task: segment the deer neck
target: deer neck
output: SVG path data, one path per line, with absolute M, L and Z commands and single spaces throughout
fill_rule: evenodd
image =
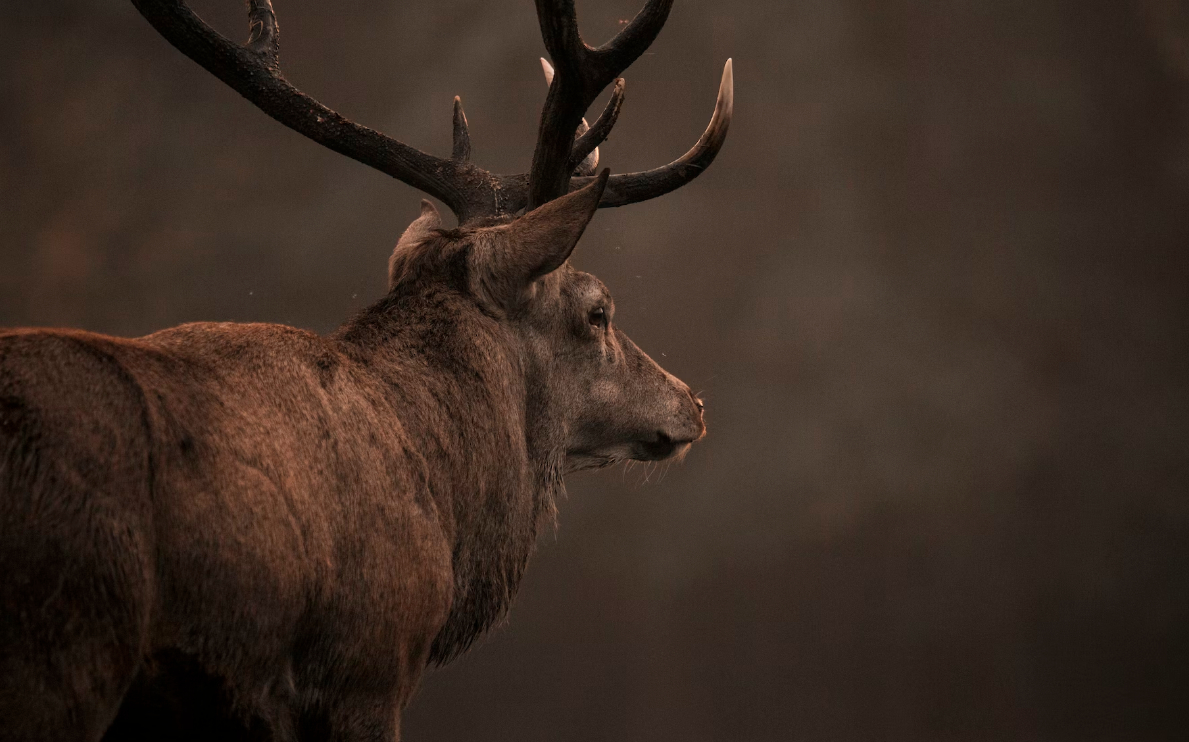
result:
M 425 468 L 426 483 L 453 551 L 454 591 L 452 612 L 434 643 L 431 660 L 440 664 L 454 658 L 507 613 L 542 526 L 553 521 L 555 496 L 561 489 L 565 449 L 551 444 L 551 425 L 538 413 L 529 394 L 531 372 L 502 327 L 468 306 L 450 307 L 451 300 L 413 301 L 389 297 L 345 325 L 335 336 L 375 376 L 399 416 L 399 426 Z

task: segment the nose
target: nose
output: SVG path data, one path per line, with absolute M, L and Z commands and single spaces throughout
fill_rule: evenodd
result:
M 705 407 L 704 402 L 687 387 L 687 392 L 692 400 L 697 409 L 700 417 L 704 412 Z
M 695 440 L 702 438 L 706 432 L 704 417 L 704 412 L 705 406 L 704 402 L 687 387 L 687 391 L 697 410 L 697 419 L 695 423 L 698 429 Z

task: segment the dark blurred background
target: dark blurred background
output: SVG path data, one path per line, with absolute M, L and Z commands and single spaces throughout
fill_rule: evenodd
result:
M 663 199 L 598 214 L 574 259 L 616 293 L 619 323 L 662 364 L 705 394 L 710 434 L 680 466 L 618 470 L 572 479 L 557 533 L 545 536 L 508 625 L 456 665 L 431 673 L 405 718 L 407 740 L 1169 740 L 1189 738 L 1189 6 L 1182 2 L 888 2 L 881 0 L 679 0 L 659 41 L 628 71 L 628 103 L 602 160 L 616 172 L 654 167 L 681 155 L 708 122 L 723 61 L 736 60 L 737 114 L 721 157 L 699 181 Z M 417 210 L 419 193 L 285 130 L 163 42 L 126 1 L 57 0 L 0 5 L 0 325 L 65 325 L 129 336 L 192 320 L 275 321 L 324 332 L 383 293 L 387 253 Z M 543 53 L 532 2 L 276 0 L 288 79 L 341 113 L 435 154 L 449 154 L 451 97 L 464 97 L 479 164 L 503 173 L 527 170 L 545 87 L 536 59 Z M 580 0 L 584 36 L 601 43 L 635 13 L 643 0 Z M 238 41 L 247 36 L 240 2 L 195 0 L 195 10 Z

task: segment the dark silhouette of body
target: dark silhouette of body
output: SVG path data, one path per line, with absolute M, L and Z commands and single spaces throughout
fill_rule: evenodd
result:
M 551 521 L 564 473 L 629 459 L 660 460 L 680 453 L 704 433 L 701 401 L 613 327 L 613 305 L 603 284 L 565 262 L 613 182 L 605 171 L 571 192 L 571 168 L 589 166 L 590 138 L 573 140 L 582 101 L 557 103 L 555 80 L 541 127 L 568 131 L 567 156 L 524 179 L 521 217 L 491 205 L 465 180 L 458 229 L 446 230 L 428 201 L 392 253 L 388 295 L 328 336 L 267 324 L 190 324 L 132 340 L 69 330 L 10 330 L 0 339 L 0 740 L 195 739 L 399 739 L 399 716 L 428 664 L 450 661 L 507 612 L 541 527 Z M 276 23 L 269 4 L 252 1 L 253 42 L 275 44 Z M 619 180 L 622 192 L 659 195 L 667 186 Z M 464 164 L 465 118 L 457 107 L 455 160 Z M 138 2 L 157 27 L 150 5 L 181 13 L 183 4 Z M 565 2 L 540 10 L 545 20 L 574 10 Z M 623 101 L 621 81 L 609 111 Z

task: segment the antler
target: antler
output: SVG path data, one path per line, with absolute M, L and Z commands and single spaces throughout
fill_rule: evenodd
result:
M 573 0 L 536 0 L 542 35 L 557 70 L 543 110 L 531 174 L 498 175 L 470 163 L 471 146 L 466 119 L 459 97 L 454 102 L 454 146 L 449 160 L 432 156 L 376 131 L 354 123 L 293 87 L 281 73 L 279 59 L 279 28 L 271 0 L 247 0 L 250 35 L 244 46 L 232 42 L 207 25 L 181 0 L 131 0 L 136 8 L 170 43 L 279 122 L 333 150 L 379 170 L 444 202 L 457 216 L 460 224 L 534 208 L 588 182 L 597 162 L 597 146 L 606 139 L 617 118 L 624 96 L 624 82 L 616 79 L 656 38 L 674 0 L 650 0 L 636 18 L 609 43 L 592 50 L 579 37 Z M 728 59 L 712 123 L 695 147 L 679 160 L 654 170 L 611 177 L 599 207 L 618 206 L 654 198 L 686 184 L 708 166 L 722 146 L 731 118 L 733 95 L 731 63 Z M 606 108 L 592 127 L 586 128 L 582 115 L 602 90 L 615 79 L 615 89 Z
M 696 178 L 712 163 L 725 141 L 733 113 L 733 61 L 728 59 L 724 68 L 714 112 L 710 123 L 696 144 L 680 158 L 664 166 L 645 171 L 611 176 L 599 204 L 600 208 L 618 207 L 651 199 L 675 190 Z M 570 179 L 569 190 L 574 190 L 585 186 L 594 178 L 578 177 Z M 591 132 L 600 125 L 597 121 Z
M 574 171 L 574 175 L 592 175 L 596 172 L 599 159 L 598 145 L 605 141 L 617 119 L 624 99 L 625 80 L 618 78 L 615 82 L 613 94 L 604 111 L 597 120 L 594 127 L 590 127 L 585 118 L 582 118 L 577 130 L 574 147 L 570 156 L 570 164 Z M 547 86 L 551 85 L 555 74 L 554 68 L 545 58 L 540 59 Z

